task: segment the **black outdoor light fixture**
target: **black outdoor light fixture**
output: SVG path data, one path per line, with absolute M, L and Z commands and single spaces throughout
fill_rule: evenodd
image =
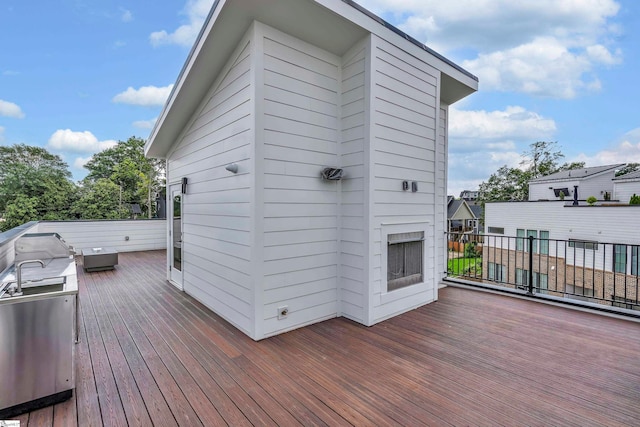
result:
M 183 177 L 181 183 L 181 192 L 182 194 L 186 194 L 187 192 L 187 184 L 188 180 L 187 177 Z

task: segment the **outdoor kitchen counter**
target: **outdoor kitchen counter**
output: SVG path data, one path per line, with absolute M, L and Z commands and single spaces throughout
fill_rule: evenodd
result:
M 43 268 L 38 264 L 27 264 L 22 267 L 22 272 L 23 290 L 33 286 L 41 286 L 49 284 L 62 278 L 64 281 L 63 289 L 59 291 L 48 292 L 45 294 L 28 295 L 0 298 L 0 304 L 20 302 L 54 296 L 71 295 L 78 293 L 78 285 L 75 258 L 71 256 L 67 258 L 62 258 L 44 259 L 45 267 Z M 16 265 L 13 265 L 0 275 L 0 290 L 3 289 L 5 284 L 16 281 Z M 28 283 L 35 280 L 35 282 Z

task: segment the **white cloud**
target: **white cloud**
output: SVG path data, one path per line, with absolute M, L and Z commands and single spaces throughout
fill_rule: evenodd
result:
M 503 140 L 523 139 L 542 140 L 551 136 L 556 132 L 556 126 L 554 120 L 546 118 L 534 112 L 529 111 L 519 106 L 509 106 L 503 111 L 463 111 L 454 107 L 450 107 L 449 126 L 449 134 L 451 138 L 482 140 L 504 143 Z
M 47 148 L 59 151 L 66 151 L 82 153 L 93 153 L 98 152 L 116 145 L 118 141 L 112 140 L 99 141 L 90 131 L 73 131 L 69 129 L 59 129 L 53 133 L 48 142 Z
M 137 121 L 133 122 L 133 126 L 142 129 L 152 129 L 155 124 L 156 120 L 157 122 L 157 117 L 150 120 L 145 120 Z
M 188 0 L 182 12 L 182 14 L 187 16 L 187 23 L 180 26 L 173 32 L 169 32 L 166 30 L 157 31 L 150 34 L 150 41 L 153 46 L 157 46 L 167 44 L 176 44 L 189 47 L 193 44 L 213 4 L 213 0 Z
M 449 180 L 448 185 L 449 193 L 457 196 L 462 189 L 474 190 L 493 173 L 502 166 L 518 167 L 522 159 L 521 154 L 533 142 L 552 139 L 556 131 L 555 121 L 519 106 L 509 106 L 503 110 L 487 111 L 460 110 L 454 107 L 450 107 L 449 126 Z
M 174 84 L 169 85 L 164 87 L 149 86 L 145 86 L 135 89 L 132 87 L 128 87 L 127 90 L 116 95 L 112 100 L 113 102 L 145 106 L 163 106 L 166 100 L 170 94 Z
M 126 9 L 121 8 L 120 10 L 122 13 L 121 17 L 121 21 L 127 23 L 132 21 L 133 19 L 133 15 L 131 11 Z
M 599 79 L 589 76 L 590 80 L 586 80 L 585 74 L 590 73 L 596 65 L 612 65 L 621 62 L 621 52 L 611 53 L 607 48 L 600 44 L 589 46 L 577 53 L 571 50 L 561 41 L 555 38 L 538 38 L 530 42 L 513 48 L 480 55 L 475 59 L 463 61 L 461 65 L 478 75 L 482 89 L 518 92 L 539 96 L 570 99 L 582 92 L 600 90 Z
M 82 169 L 86 163 L 90 160 L 91 160 L 92 156 L 88 156 L 90 157 L 77 157 L 74 161 L 73 166 L 78 169 Z
M 591 154 L 581 153 L 570 161 L 583 161 L 588 166 L 595 166 L 622 163 L 640 163 L 640 128 L 637 128 L 624 135 L 617 144 L 607 149 Z
M 21 109 L 17 104 L 7 101 L 0 99 L 0 116 L 3 116 L 15 118 L 23 118 L 26 116 Z
M 445 2 L 438 0 L 357 0 L 364 6 L 398 24 L 401 29 L 439 51 L 447 53 L 480 78 L 481 89 L 521 92 L 534 95 L 558 98 L 572 98 L 584 92 L 599 90 L 601 85 L 595 73 L 598 67 L 616 65 L 622 61 L 622 52 L 611 45 L 621 32 L 620 25 L 611 21 L 618 13 L 621 7 L 615 0 L 539 0 L 535 1 L 489 0 L 458 0 L 454 2 Z

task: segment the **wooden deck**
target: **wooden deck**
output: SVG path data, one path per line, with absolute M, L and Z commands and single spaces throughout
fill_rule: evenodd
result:
M 165 251 L 122 254 L 116 272 L 79 273 L 82 322 L 77 354 L 76 389 L 71 401 L 21 416 L 22 426 L 174 425 L 187 426 L 401 425 L 570 426 L 640 425 L 640 324 L 502 296 L 449 287 L 440 291 L 440 301 L 369 328 L 344 319 L 335 319 L 255 343 L 197 302 L 166 283 L 164 276 Z

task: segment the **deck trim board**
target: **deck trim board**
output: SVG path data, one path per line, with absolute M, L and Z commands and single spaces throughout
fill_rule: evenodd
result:
M 573 426 L 621 426 L 637 424 L 640 414 L 640 325 L 635 323 L 451 286 L 440 290 L 438 301 L 368 328 L 340 317 L 257 342 L 253 341 L 194 299 L 165 282 L 166 251 L 122 253 L 115 271 L 84 273 L 79 259 L 80 341 L 76 350 L 76 391 L 69 401 L 18 417 L 24 425 L 74 426 L 97 425 L 270 425 L 339 426 L 362 425 L 462 425 L 485 426 L 536 425 Z

